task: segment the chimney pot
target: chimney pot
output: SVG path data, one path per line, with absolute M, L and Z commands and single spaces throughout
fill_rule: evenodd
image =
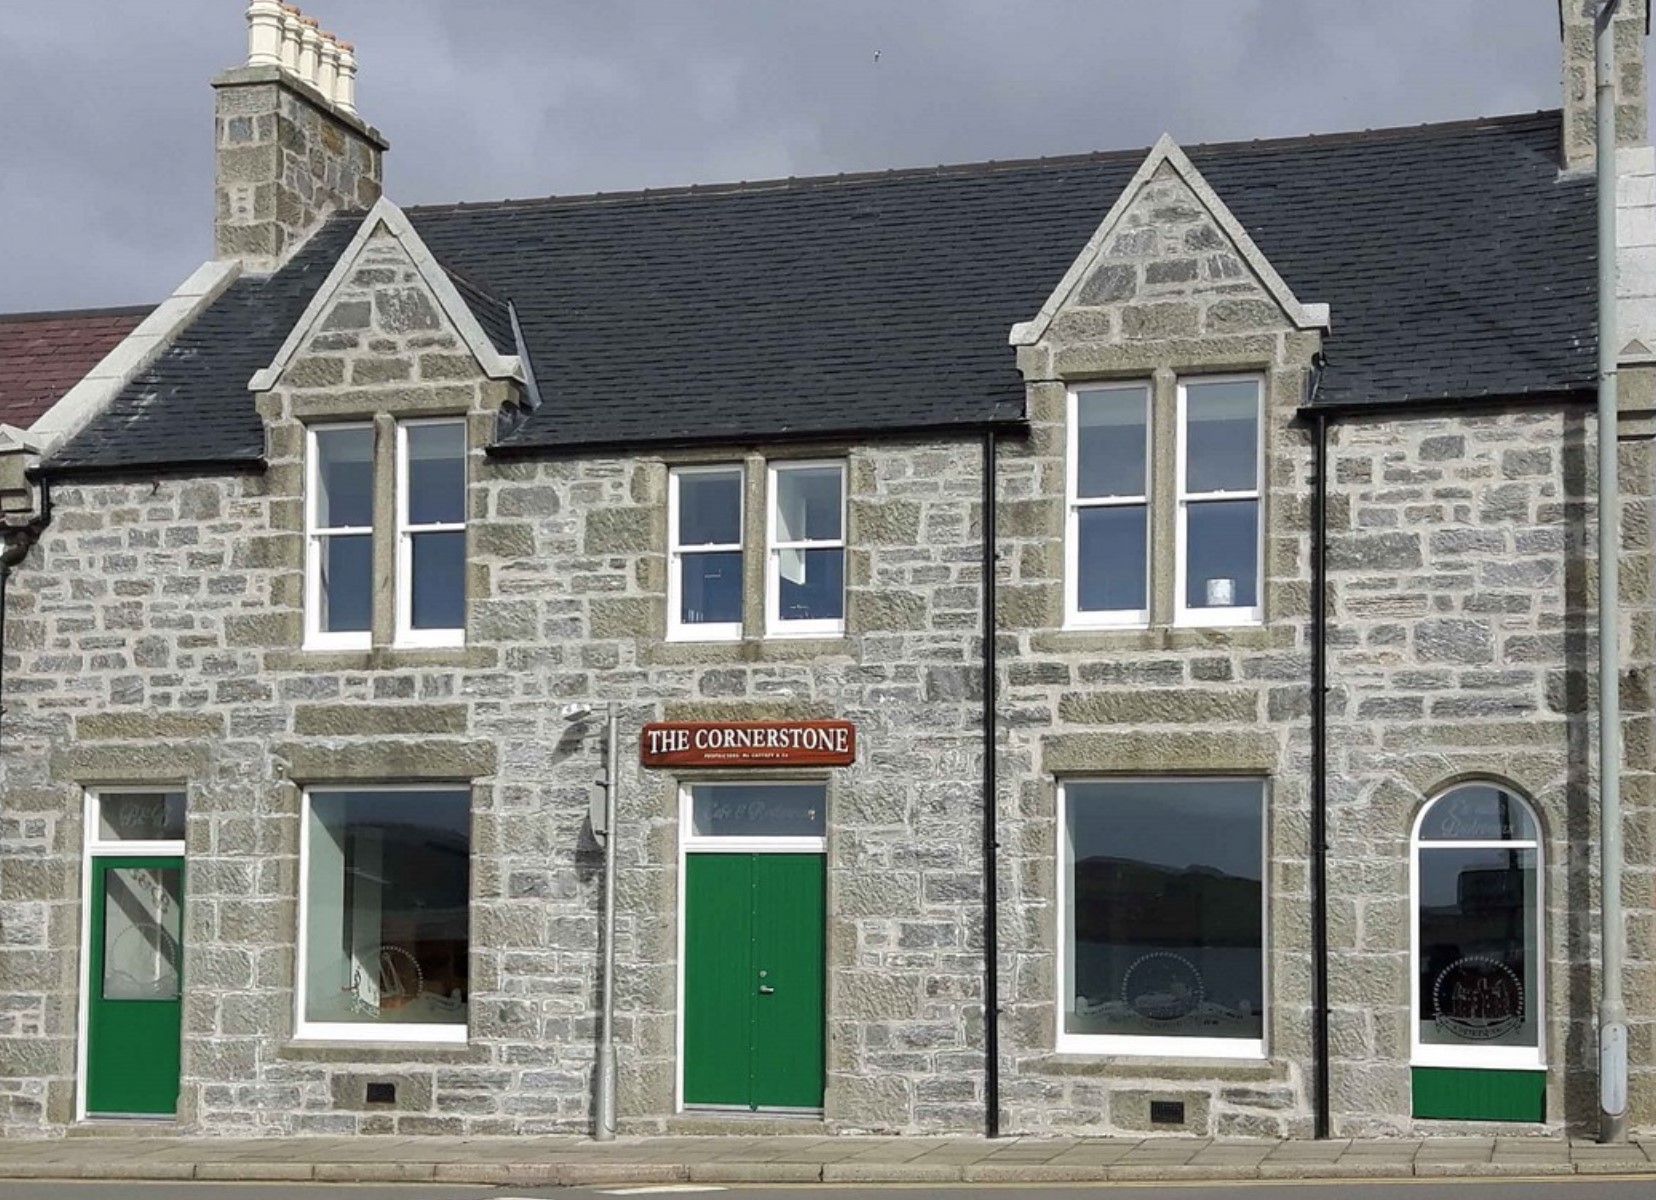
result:
M 352 115 L 356 115 L 355 96 L 355 78 L 357 70 L 357 62 L 352 43 L 341 41 L 334 99 L 335 106 L 342 112 Z
M 313 87 L 317 85 L 321 39 L 318 30 L 318 23 L 314 18 L 301 17 L 301 34 L 296 73 L 301 80 Z
M 297 70 L 301 31 L 301 10 L 295 5 L 283 4 L 281 14 L 281 30 L 280 67 L 290 74 L 296 74 Z
M 280 66 L 282 10 L 278 0 L 249 0 L 246 12 L 248 27 L 248 66 Z
M 316 84 L 323 97 L 331 104 L 335 102 L 336 84 L 338 72 L 339 56 L 338 42 L 333 34 L 325 32 L 321 35 Z

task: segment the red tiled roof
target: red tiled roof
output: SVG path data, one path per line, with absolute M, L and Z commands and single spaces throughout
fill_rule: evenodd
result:
M 152 311 L 153 306 L 54 312 L 0 314 L 0 422 L 25 428 L 69 390 Z

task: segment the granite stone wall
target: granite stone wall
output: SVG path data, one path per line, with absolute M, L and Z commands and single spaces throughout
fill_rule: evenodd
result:
M 1505 782 L 1533 801 L 1543 826 L 1544 1053 L 1549 1066 L 1548 1125 L 1579 1128 L 1596 1123 L 1597 871 L 1597 642 L 1595 424 L 1583 411 L 1544 405 L 1478 415 L 1349 420 L 1332 428 L 1329 470 L 1339 525 L 1330 545 L 1330 876 L 1337 884 L 1330 908 L 1333 1092 L 1337 1132 L 1369 1136 L 1431 1126 L 1410 1122 L 1410 834 L 1422 805 L 1458 781 L 1475 778 Z M 1635 1127 L 1656 1121 L 1656 968 L 1651 883 L 1656 882 L 1651 741 L 1651 444 L 1643 438 L 1622 443 L 1624 795 L 1632 1120 Z M 1439 1131 L 1468 1132 L 1456 1121 Z
M 1310 442 L 1295 418 L 1319 335 L 1295 328 L 1200 197 L 1171 167 L 1163 166 L 1128 206 L 1087 273 L 1038 344 L 1018 351 L 1029 392 L 1030 438 L 1004 452 L 999 565 L 1003 686 L 1000 813 L 1002 826 L 1003 1122 L 1013 1132 L 1137 1133 L 1150 1131 L 1150 1099 L 1183 1100 L 1185 1123 L 1156 1130 L 1226 1136 L 1309 1134 L 1308 971 L 1309 544 Z M 1054 1053 L 1060 1001 L 1057 948 L 1064 917 L 1053 904 L 1060 855 L 1056 780 L 1097 776 L 1234 775 L 1256 776 L 1267 781 L 1267 1058 L 1231 1061 L 1162 1057 L 1100 1057 Z M 1174 625 L 1175 457 L 1178 380 L 1218 372 L 1260 375 L 1264 398 L 1264 622 L 1244 628 L 1181 628 Z M 1122 630 L 1064 629 L 1063 556 L 1066 392 L 1074 384 L 1111 379 L 1143 380 L 1152 390 L 1150 627 Z
M 812 449 L 849 462 L 848 632 L 842 639 L 697 645 L 664 642 L 667 463 L 657 458 L 498 462 L 481 452 L 506 387 L 482 379 L 397 247 L 381 237 L 266 398 L 270 467 L 259 474 L 59 485 L 52 526 L 11 582 L 0 842 L 0 1129 L 11 1135 L 59 1131 L 73 1118 L 83 789 L 102 783 L 182 785 L 189 794 L 183 1126 L 203 1133 L 521 1133 L 586 1129 L 594 1042 L 600 853 L 585 828 L 588 787 L 600 768 L 601 725 L 566 721 L 566 704 L 622 704 L 618 1029 L 622 1120 L 630 1128 L 663 1128 L 674 1112 L 680 777 L 638 769 L 634 731 L 646 720 L 698 716 L 838 716 L 856 721 L 862 748 L 857 766 L 830 773 L 829 997 L 827 1121 L 833 1129 L 963 1129 L 981 1122 L 981 950 L 978 465 L 956 445 L 913 442 Z M 299 796 L 304 784 L 468 780 L 472 786 L 471 1042 L 457 1047 L 328 1045 L 293 1041 Z M 303 422 L 371 416 L 387 435 L 394 416 L 468 413 L 471 430 L 469 618 L 465 648 L 412 650 L 381 643 L 362 653 L 301 650 Z M 395 1106 L 368 1104 L 365 1083 L 398 1082 Z

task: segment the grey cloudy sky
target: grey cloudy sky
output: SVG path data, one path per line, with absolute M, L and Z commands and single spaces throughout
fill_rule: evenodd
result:
M 1184 143 L 1332 131 L 1550 108 L 1559 104 L 1556 0 L 306 0 L 302 7 L 359 48 L 359 110 L 388 136 L 387 192 L 401 204 L 490 199 L 1071 153 L 1151 144 L 1164 129 Z M 136 303 L 162 297 L 209 252 L 211 212 L 211 74 L 246 57 L 241 0 L 0 0 L 0 311 Z

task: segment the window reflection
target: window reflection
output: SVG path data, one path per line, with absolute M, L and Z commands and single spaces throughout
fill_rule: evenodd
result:
M 1264 1036 L 1262 782 L 1257 780 L 1092 782 L 1065 784 L 1068 953 L 1064 1029 L 1067 1034 L 1258 1039 Z

